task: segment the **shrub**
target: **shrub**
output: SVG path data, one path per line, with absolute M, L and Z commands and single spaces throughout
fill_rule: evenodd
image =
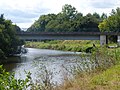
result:
M 0 65 L 0 90 L 26 90 L 28 88 L 30 83 L 29 83 L 31 78 L 30 75 L 30 73 L 28 73 L 27 78 L 25 80 L 17 79 L 14 77 L 14 73 L 10 74 L 10 73 L 5 71 L 2 67 L 2 65 Z

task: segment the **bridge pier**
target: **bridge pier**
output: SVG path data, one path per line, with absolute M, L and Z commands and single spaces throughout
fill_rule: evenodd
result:
M 118 47 L 120 47 L 120 34 L 118 37 L 117 35 L 117 39 Z
M 107 36 L 105 35 L 100 35 L 100 45 L 103 46 L 107 44 Z

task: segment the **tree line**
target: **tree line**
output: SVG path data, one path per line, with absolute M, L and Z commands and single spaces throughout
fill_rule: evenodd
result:
M 3 58 L 10 55 L 11 53 L 12 55 L 15 51 L 16 53 L 17 47 L 18 46 L 22 44 L 21 42 L 16 35 L 16 32 L 20 32 L 22 30 L 16 25 L 12 24 L 12 21 L 11 20 L 7 20 L 4 18 L 4 14 L 1 14 L 0 19 L 0 58 Z
M 35 21 L 33 25 L 31 25 L 30 29 L 29 27 L 27 31 L 32 32 L 79 32 L 77 31 L 82 32 L 88 32 L 92 31 L 99 32 L 99 28 L 98 27 L 99 23 L 105 19 L 106 17 L 107 19 L 107 15 L 103 13 L 101 16 L 97 13 L 92 13 L 94 14 L 89 13 L 85 16 L 83 16 L 83 14 L 78 12 L 75 7 L 74 7 L 70 5 L 66 4 L 62 7 L 62 11 L 61 12 L 57 14 L 53 14 L 41 15 L 38 20 Z M 92 28 L 94 29 L 91 29 Z
M 86 15 L 85 16 L 81 13 L 77 11 L 75 7 L 74 7 L 70 5 L 66 4 L 62 7 L 62 11 L 61 12 L 57 14 L 53 14 L 41 15 L 38 20 L 37 20 L 26 30 L 29 32 L 97 32 L 114 31 L 112 32 L 120 31 L 119 29 L 120 25 L 120 8 L 115 9 L 117 10 L 112 10 L 112 11 L 109 17 L 104 13 L 101 15 L 100 15 L 97 13 L 96 12 L 92 14 L 90 13 L 89 13 Z

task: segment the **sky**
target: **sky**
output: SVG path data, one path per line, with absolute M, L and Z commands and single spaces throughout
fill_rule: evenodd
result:
M 100 14 L 104 13 L 103 12 L 107 14 L 108 16 L 113 8 L 114 9 L 115 9 L 120 6 L 120 0 L 0 0 L 0 14 L 4 14 L 5 18 L 8 19 L 12 20 L 13 23 L 18 25 L 21 28 L 29 28 L 34 22 L 36 20 L 41 16 L 39 15 L 43 15 L 53 13 L 57 14 L 58 13 L 62 11 L 62 7 L 66 4 L 69 4 L 75 7 L 77 11 L 83 13 L 85 16 L 88 13 L 92 13 L 96 12 Z

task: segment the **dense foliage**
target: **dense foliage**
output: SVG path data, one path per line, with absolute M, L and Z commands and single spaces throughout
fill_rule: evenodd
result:
M 83 16 L 83 14 L 78 12 L 75 7 L 71 6 L 72 5 L 65 4 L 63 7 L 61 12 L 57 14 L 51 14 L 45 15 L 41 15 L 38 20 L 35 21 L 33 25 L 31 25 L 30 29 L 29 27 L 27 31 L 30 32 L 78 32 L 76 31 L 83 32 L 88 32 L 92 31 L 99 32 L 98 25 L 103 19 L 107 17 L 106 14 L 103 13 L 101 16 L 99 14 L 95 13 L 91 14 L 89 13 L 85 16 Z
M 16 36 L 16 34 L 15 36 L 16 30 L 17 32 L 21 30 L 20 29 L 17 25 L 13 25 L 11 21 L 9 20 L 7 20 L 5 19 L 3 14 L 1 14 L 0 19 L 0 58 L 6 56 L 7 56 L 15 52 L 17 48 L 18 45 L 20 45 L 20 41 L 19 40 Z
M 108 18 L 104 19 L 104 21 L 99 24 L 99 27 L 102 32 L 120 32 L 120 8 L 115 9 L 117 10 L 112 10 L 111 14 Z
M 25 80 L 17 79 L 15 78 L 14 73 L 10 74 L 10 73 L 5 71 L 2 67 L 0 64 L 0 90 L 26 90 L 29 85 L 30 78 L 30 74 L 29 72 Z
M 102 32 L 120 32 L 120 8 L 115 9 L 117 10 L 112 10 L 112 11 L 109 17 L 104 13 L 101 15 L 100 15 L 97 13 L 96 12 L 92 14 L 90 13 L 86 14 L 88 15 L 83 16 L 83 14 L 77 11 L 76 8 L 71 6 L 72 5 L 65 4 L 63 7 L 61 12 L 57 14 L 53 14 L 41 15 L 38 20 L 35 21 L 33 25 L 31 25 L 30 29 L 29 27 L 27 31 L 30 32 L 79 32 L 77 31 L 82 32 L 90 32 L 92 31 L 99 32 L 99 30 Z

